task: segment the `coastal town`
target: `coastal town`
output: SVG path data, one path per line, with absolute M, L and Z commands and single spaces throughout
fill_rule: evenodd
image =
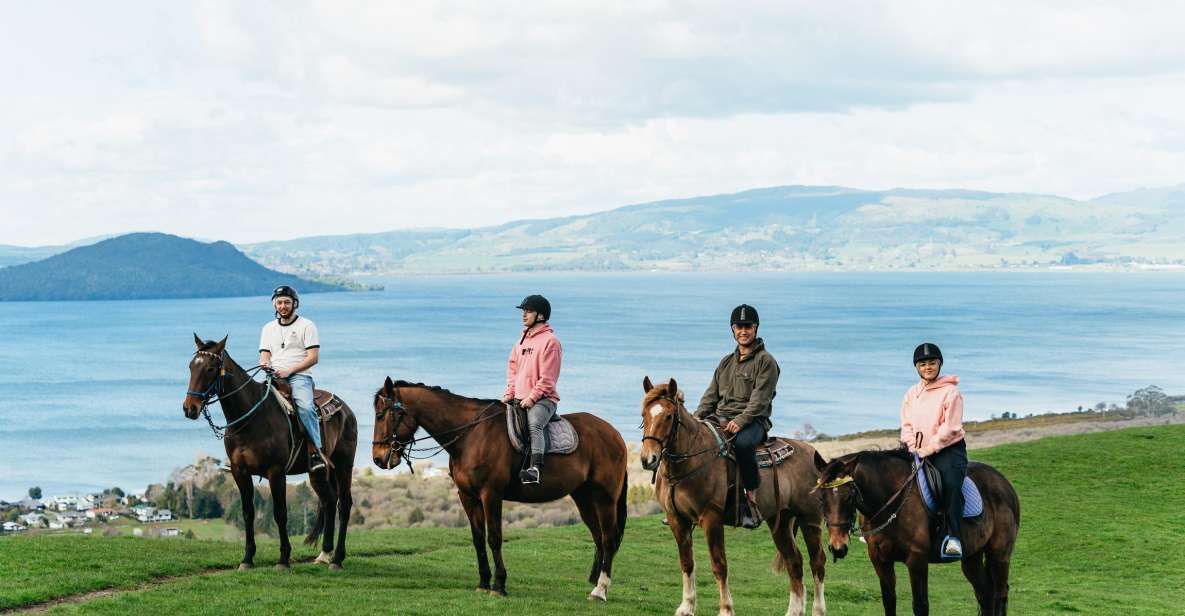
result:
M 87 494 L 67 494 L 40 498 L 40 488 L 31 488 L 27 497 L 16 502 L 0 501 L 0 531 L 6 534 L 23 532 L 31 530 L 72 530 L 88 534 L 119 521 L 127 523 L 152 524 L 174 521 L 176 517 L 169 509 L 159 508 L 144 502 L 142 496 L 128 495 L 118 488 Z M 154 533 L 163 536 L 180 535 L 180 528 L 153 528 Z M 133 534 L 145 534 L 143 529 L 135 528 Z

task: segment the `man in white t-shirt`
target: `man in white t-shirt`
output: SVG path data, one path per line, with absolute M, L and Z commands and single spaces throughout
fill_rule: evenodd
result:
M 312 442 L 309 453 L 309 473 L 325 469 L 325 464 L 319 452 L 322 446 L 319 417 L 314 406 L 314 384 L 310 368 L 318 363 L 320 346 L 317 328 L 313 322 L 296 314 L 299 303 L 299 296 L 294 288 L 284 285 L 273 290 L 272 299 L 276 319 L 264 325 L 261 332 L 259 365 L 272 368 L 274 377 L 286 379 L 291 387 L 300 420 Z

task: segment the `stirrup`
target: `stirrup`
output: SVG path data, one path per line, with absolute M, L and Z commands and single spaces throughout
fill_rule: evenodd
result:
M 757 507 L 756 500 L 753 494 L 749 490 L 744 490 L 745 497 L 744 512 L 741 521 L 741 526 L 746 529 L 752 530 L 760 527 L 763 520 L 760 511 Z
M 541 475 L 539 468 L 535 466 L 520 471 L 519 476 L 520 482 L 525 485 L 536 485 L 540 483 Z
M 952 561 L 961 560 L 963 556 L 963 550 L 960 539 L 948 534 L 943 540 L 941 545 L 940 556 L 943 561 Z
M 322 457 L 319 452 L 315 451 L 309 454 L 309 473 L 320 471 L 325 469 L 326 465 Z

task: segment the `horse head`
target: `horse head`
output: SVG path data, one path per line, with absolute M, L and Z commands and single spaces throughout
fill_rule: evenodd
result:
M 372 446 L 372 457 L 375 465 L 386 470 L 396 467 L 404 454 L 404 449 L 413 438 L 419 427 L 417 420 L 409 414 L 403 403 L 402 394 L 388 375 L 383 385 L 374 397 L 375 419 Z
M 640 454 L 643 469 L 654 470 L 660 463 L 663 453 L 673 445 L 677 435 L 684 398 L 673 377 L 667 383 L 654 386 L 648 376 L 643 379 L 644 396 L 642 402 L 642 425 L 643 437 Z
M 190 376 L 187 392 L 183 400 L 182 406 L 184 415 L 191 420 L 196 420 L 209 401 L 218 394 L 224 372 L 223 359 L 227 338 L 217 342 L 203 340 L 194 333 L 194 340 L 197 348 L 189 364 Z
M 820 499 L 824 518 L 829 533 L 828 544 L 834 560 L 846 557 L 851 532 L 855 527 L 859 491 L 855 483 L 854 472 L 859 459 L 853 454 L 838 458 L 827 463 L 817 456 L 815 462 L 821 474 L 814 490 Z

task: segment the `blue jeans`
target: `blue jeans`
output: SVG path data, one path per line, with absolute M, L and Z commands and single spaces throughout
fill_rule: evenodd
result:
M 321 441 L 320 422 L 319 416 L 314 406 L 314 381 L 310 374 L 292 374 L 287 379 L 291 387 L 299 418 L 313 444 L 320 450 L 322 445 Z

